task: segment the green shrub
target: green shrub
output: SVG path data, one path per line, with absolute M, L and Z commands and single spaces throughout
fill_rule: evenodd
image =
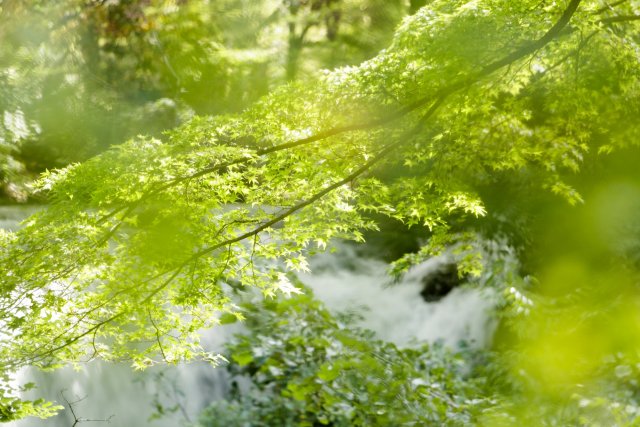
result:
M 284 300 L 246 306 L 248 331 L 238 336 L 226 347 L 232 361 L 229 368 L 235 379 L 231 394 L 226 401 L 216 402 L 203 413 L 198 426 L 314 426 L 467 425 L 473 420 L 472 412 L 487 405 L 488 400 L 479 398 L 478 381 L 467 378 L 472 360 L 470 352 L 455 354 L 439 345 L 424 345 L 418 348 L 401 349 L 390 343 L 379 341 L 368 331 L 348 327 L 353 315 L 332 316 L 323 305 L 307 293 Z M 250 379 L 251 386 L 241 387 L 239 377 Z

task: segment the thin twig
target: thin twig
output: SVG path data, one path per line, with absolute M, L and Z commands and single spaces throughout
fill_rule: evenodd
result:
M 84 422 L 105 422 L 109 424 L 111 420 L 115 415 L 111 415 L 105 419 L 97 419 L 79 418 L 76 413 L 74 409 L 74 405 L 81 402 L 89 396 L 85 396 L 76 400 L 72 402 L 69 401 L 64 394 L 66 389 L 59 391 L 62 398 L 68 406 L 73 418 L 73 423 L 70 427 L 76 427 L 79 423 Z

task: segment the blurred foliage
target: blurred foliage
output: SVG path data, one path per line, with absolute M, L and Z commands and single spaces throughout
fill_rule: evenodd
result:
M 68 0 L 51 2 L 33 1 L 0 3 L 0 176 L 5 196 L 22 202 L 28 197 L 26 185 L 41 170 L 84 160 L 135 135 L 144 134 L 159 136 L 161 131 L 171 128 L 193 114 L 219 114 L 241 110 L 276 86 L 297 75 L 309 75 L 318 69 L 359 62 L 376 53 L 389 39 L 395 27 L 406 10 L 402 1 L 352 0 L 302 2 L 279 0 L 248 1 L 244 0 L 114 0 Z M 294 47 L 289 41 L 289 30 L 295 37 Z
M 639 359 L 638 344 L 640 340 L 638 246 L 634 242 L 638 241 L 640 176 L 635 165 L 640 154 L 636 150 L 610 156 L 575 182 L 588 202 L 569 211 L 558 205 L 548 205 L 533 212 L 537 217 L 535 229 L 537 240 L 529 249 L 537 279 L 526 286 L 516 286 L 527 308 L 504 324 L 511 332 L 499 334 L 496 346 L 504 352 L 499 362 L 505 368 L 504 377 L 517 384 L 518 398 L 509 400 L 503 406 L 511 416 L 496 425 L 510 425 L 509 420 L 535 425 L 636 426 L 640 417 L 640 378 L 637 373 Z

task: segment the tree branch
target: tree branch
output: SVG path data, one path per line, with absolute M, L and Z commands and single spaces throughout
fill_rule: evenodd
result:
M 615 16 L 601 19 L 600 22 L 607 24 L 611 23 L 624 22 L 640 20 L 640 15 L 617 15 L 619 16 Z
M 613 10 L 614 7 L 627 2 L 628 0 L 619 0 L 615 2 L 610 4 L 607 4 L 594 12 L 593 13 L 597 15 L 603 13 L 607 11 Z
M 497 70 L 518 60 L 540 49 L 549 43 L 559 35 L 569 22 L 576 11 L 582 0 L 571 0 L 571 1 L 557 22 L 540 38 L 526 44 L 509 55 L 486 66 L 477 74 L 477 78 L 486 76 Z
M 310 144 L 344 133 L 375 128 L 395 121 L 425 106 L 432 100 L 447 96 L 465 87 L 472 85 L 482 78 L 540 49 L 557 37 L 566 26 L 577 9 L 582 0 L 572 0 L 558 21 L 540 38 L 526 44 L 512 53 L 484 67 L 477 73 L 469 78 L 462 79 L 451 83 L 430 96 L 426 96 L 387 115 L 370 121 L 335 127 L 308 137 L 256 150 L 253 156 L 235 159 L 230 161 L 212 165 L 193 174 L 173 179 L 143 195 L 136 201 L 115 209 L 101 218 L 99 223 L 126 209 L 124 218 L 130 214 L 141 202 L 167 189 L 186 181 L 224 170 L 231 166 L 238 165 L 267 154 Z M 114 234 L 110 231 L 107 238 Z

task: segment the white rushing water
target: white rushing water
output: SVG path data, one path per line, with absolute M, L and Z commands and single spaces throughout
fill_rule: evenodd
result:
M 483 347 L 489 344 L 495 325 L 490 315 L 494 300 L 492 292 L 475 289 L 456 288 L 438 302 L 425 303 L 420 294 L 423 288 L 422 278 L 440 268 L 447 260 L 443 258 L 433 258 L 414 268 L 398 283 L 388 287 L 389 279 L 385 272 L 387 265 L 378 260 L 359 257 L 350 246 L 340 246 L 337 253 L 320 255 L 311 260 L 312 273 L 299 275 L 302 281 L 313 289 L 315 295 L 335 311 L 358 311 L 363 317 L 360 326 L 373 330 L 380 338 L 404 346 L 417 342 L 441 340 L 454 348 L 462 339 L 475 347 Z M 7 424 L 8 427 L 71 427 L 75 420 L 65 401 L 72 402 L 77 419 L 94 420 L 93 425 L 101 425 L 100 420 L 109 420 L 109 427 L 135 427 L 139 426 L 176 427 L 189 420 L 195 421 L 199 412 L 210 402 L 224 397 L 229 381 L 224 368 L 213 369 L 207 363 L 196 363 L 175 367 L 153 368 L 141 373 L 132 371 L 128 366 L 107 364 L 98 361 L 89 363 L 78 371 L 68 368 L 51 373 L 44 373 L 29 369 L 20 373 L 19 382 L 34 381 L 39 388 L 24 397 L 42 397 L 67 406 L 58 416 L 45 420 L 29 419 Z M 207 332 L 203 339 L 209 351 L 222 352 L 224 343 L 239 328 L 236 324 Z M 17 220 L 26 213 L 16 208 L 0 208 L 0 225 L 6 228 L 15 228 Z M 149 420 L 158 401 L 167 406 L 176 406 L 176 410 L 157 420 Z
M 43 208 L 34 204 L 33 206 L 0 206 L 0 229 L 15 231 L 19 228 L 19 223 L 28 216 Z
M 446 257 L 433 258 L 413 268 L 398 283 L 392 284 L 386 272 L 388 265 L 380 260 L 358 257 L 353 247 L 341 246 L 335 254 L 324 254 L 311 261 L 312 274 L 299 275 L 302 281 L 313 289 L 315 295 L 334 311 L 346 311 L 357 310 L 363 317 L 360 326 L 374 331 L 378 337 L 404 347 L 416 341 L 432 342 L 439 340 L 454 348 L 462 339 L 477 349 L 489 344 L 494 328 L 490 313 L 494 300 L 492 292 L 462 287 L 455 288 L 438 302 L 426 303 L 420 294 L 424 286 L 422 280 L 449 262 Z

